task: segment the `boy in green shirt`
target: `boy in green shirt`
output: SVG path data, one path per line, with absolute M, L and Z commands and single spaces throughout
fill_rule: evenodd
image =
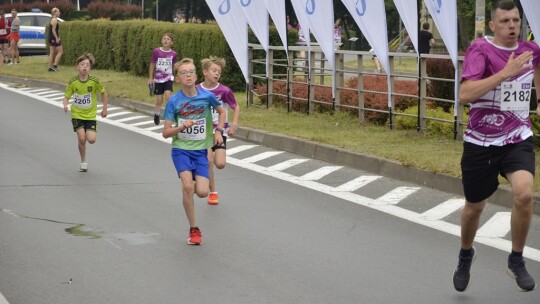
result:
M 71 108 L 71 113 L 73 129 L 77 135 L 79 152 L 81 160 L 80 171 L 85 173 L 88 169 L 88 164 L 86 161 L 86 142 L 93 144 L 96 140 L 97 124 L 96 120 L 97 110 L 97 92 L 99 91 L 102 95 L 102 99 L 103 107 L 101 113 L 101 117 L 105 118 L 107 115 L 107 105 L 108 95 L 105 89 L 96 77 L 90 75 L 91 65 L 95 62 L 94 55 L 87 53 L 76 59 L 76 67 L 78 75 L 70 80 L 66 88 L 63 103 L 65 112 L 67 113 L 69 100 L 73 95 L 73 102 Z

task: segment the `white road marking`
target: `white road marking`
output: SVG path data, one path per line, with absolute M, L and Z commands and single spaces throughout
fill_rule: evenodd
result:
M 277 155 L 284 153 L 283 151 L 268 151 L 266 152 L 260 153 L 250 157 L 244 159 L 244 161 L 248 162 L 252 162 L 252 163 L 260 161 L 274 156 Z
M 395 205 L 407 197 L 422 188 L 418 187 L 398 187 L 382 196 L 377 199 L 379 202 L 387 204 Z
M 129 125 L 133 126 L 139 126 L 151 124 L 154 124 L 154 122 L 149 120 L 148 121 L 144 121 L 132 124 Z
M 56 97 L 64 97 L 65 94 L 63 93 L 56 92 L 56 93 L 44 95 L 40 94 L 40 96 L 47 98 L 48 98 L 52 99 Z
M 424 212 L 421 216 L 427 220 L 438 220 L 442 219 L 456 211 L 463 208 L 465 203 L 465 199 L 452 198 Z
M 336 191 L 340 191 L 351 192 L 355 191 L 364 186 L 368 184 L 381 178 L 383 176 L 375 176 L 371 175 L 369 176 L 361 176 L 355 179 L 336 187 Z
M 342 168 L 344 167 L 342 166 L 325 166 L 305 174 L 303 176 L 299 177 L 299 179 L 304 180 L 318 180 L 329 174 Z
M 8 302 L 2 294 L 0 292 L 0 304 L 9 304 Z
M 480 236 L 490 238 L 502 238 L 506 236 L 511 230 L 510 226 L 510 222 L 511 212 L 498 212 L 490 218 L 486 223 L 479 228 L 477 232 L 477 236 Z
M 147 116 L 143 116 L 139 115 L 140 116 L 136 116 L 124 118 L 116 120 L 118 122 L 125 122 L 138 119 L 143 118 L 147 118 Z
M 351 192 L 335 191 L 335 188 L 315 181 L 298 179 L 300 178 L 284 172 L 272 170 L 253 163 L 249 163 L 233 157 L 228 157 L 227 162 L 238 167 L 281 180 L 303 187 L 340 199 L 389 214 L 408 221 L 459 237 L 460 237 L 460 226 L 439 220 L 431 220 L 427 219 L 420 214 L 391 204 L 382 204 L 376 200 L 365 197 Z M 160 134 L 150 131 L 146 131 L 131 125 L 120 123 L 116 121 L 102 118 L 98 116 L 96 120 L 131 131 L 138 134 L 144 135 L 165 143 L 171 143 L 171 139 L 165 139 Z M 505 239 L 488 237 L 477 235 L 474 241 L 506 252 L 510 252 L 512 247 L 511 241 Z M 21 90 L 16 88 L 12 88 L 0 82 L 0 87 L 32 98 L 55 106 L 63 109 L 63 105 Z M 540 262 L 540 250 L 525 245 L 524 256 L 529 259 Z M 243 149 L 245 150 L 255 147 L 257 145 L 252 145 Z
M 163 129 L 163 125 L 157 125 L 152 127 L 146 128 L 145 129 L 145 130 L 152 131 L 160 129 Z
M 302 163 L 308 161 L 308 159 L 290 159 L 283 162 L 276 164 L 272 166 L 268 167 L 269 170 L 280 171 L 290 168 L 294 166 Z
M 108 114 L 107 117 L 110 118 L 111 118 L 124 115 L 132 114 L 132 112 L 122 111 L 120 112 L 115 113 L 111 114 Z
M 228 149 L 226 151 L 227 156 L 233 155 L 237 153 L 251 149 L 255 147 L 257 147 L 257 145 L 243 145 Z

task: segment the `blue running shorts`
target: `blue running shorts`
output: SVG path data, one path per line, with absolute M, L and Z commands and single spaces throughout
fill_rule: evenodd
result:
M 204 177 L 208 179 L 209 178 L 207 149 L 201 150 L 185 150 L 177 148 L 173 148 L 171 152 L 172 159 L 178 175 L 184 171 L 192 171 L 194 181 L 196 176 L 200 176 Z

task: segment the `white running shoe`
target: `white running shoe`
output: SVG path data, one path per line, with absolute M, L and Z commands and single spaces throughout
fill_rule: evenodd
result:
M 87 172 L 88 168 L 88 163 L 86 162 L 82 162 L 80 165 L 80 172 Z

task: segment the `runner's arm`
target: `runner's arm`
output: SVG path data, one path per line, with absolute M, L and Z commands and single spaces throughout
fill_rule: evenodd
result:
M 478 80 L 464 80 L 461 84 L 459 96 L 459 102 L 462 104 L 467 104 L 478 99 L 499 85 L 507 79 L 516 75 L 523 70 L 529 68 L 526 64 L 532 59 L 532 52 L 528 51 L 514 58 L 514 53 L 511 54 L 504 68 L 495 74 L 487 78 Z

